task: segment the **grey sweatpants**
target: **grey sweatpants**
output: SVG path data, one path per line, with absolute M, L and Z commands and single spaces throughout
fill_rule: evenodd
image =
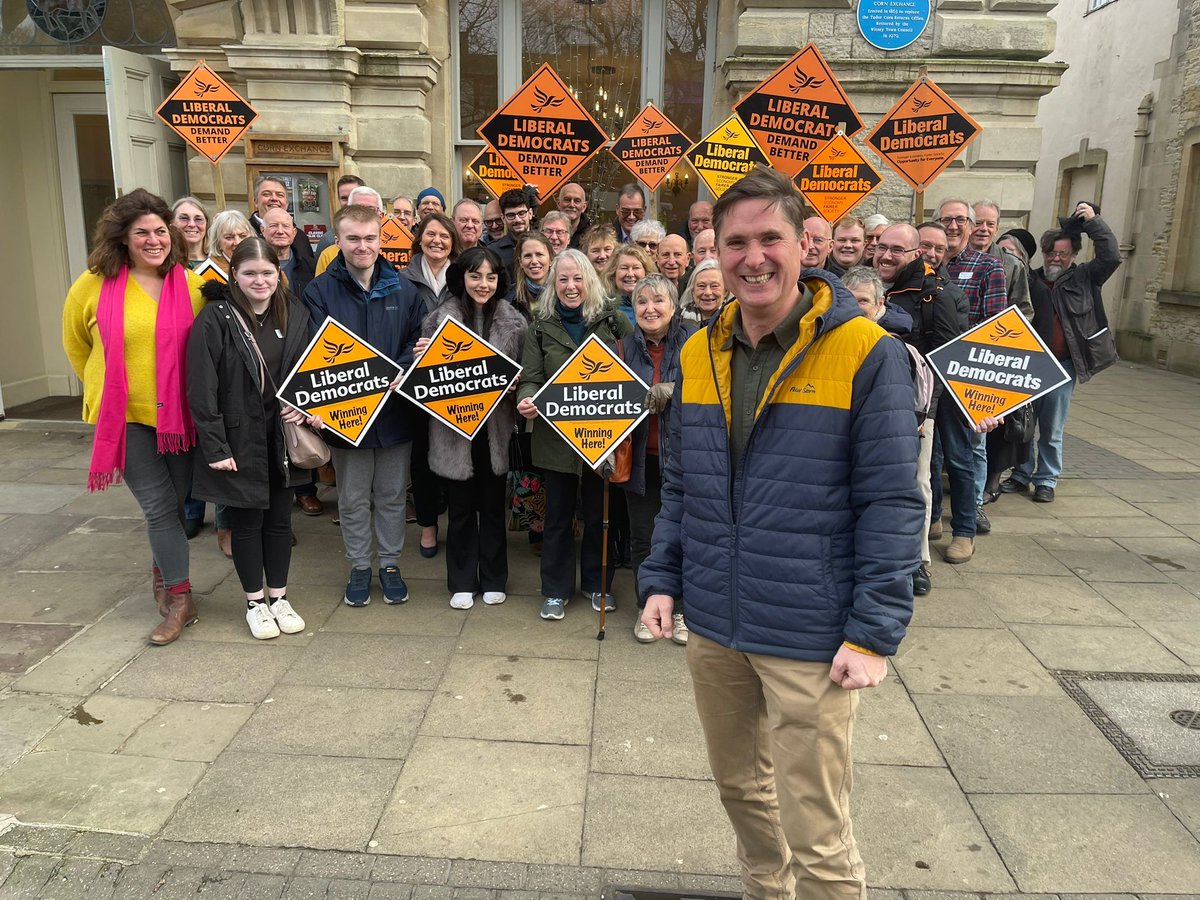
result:
M 374 504 L 375 528 L 380 568 L 398 564 L 404 546 L 406 525 L 405 500 L 409 475 L 412 443 L 408 442 L 384 449 L 333 449 L 337 477 L 338 505 L 342 535 L 348 560 L 353 568 L 370 568 L 372 558 L 371 517 Z

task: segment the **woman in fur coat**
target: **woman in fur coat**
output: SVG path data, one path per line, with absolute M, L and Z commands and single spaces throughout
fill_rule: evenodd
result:
M 470 609 L 478 591 L 487 605 L 505 602 L 508 573 L 507 548 L 507 483 L 509 471 L 509 446 L 516 420 L 515 401 L 511 393 L 503 399 L 474 440 L 464 438 L 436 419 L 429 421 L 429 463 L 433 472 L 445 480 L 448 504 L 447 571 L 451 608 Z M 417 350 L 422 353 L 434 331 L 449 317 L 477 333 L 510 358 L 519 360 L 528 324 L 518 310 L 504 299 L 507 279 L 500 257 L 487 248 L 474 248 L 463 253 L 446 274 L 449 296 L 426 318 Z

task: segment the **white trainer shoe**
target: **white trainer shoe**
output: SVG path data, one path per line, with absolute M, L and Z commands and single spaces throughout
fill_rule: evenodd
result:
M 685 622 L 684 613 L 673 613 L 673 620 L 672 641 L 677 644 L 686 646 L 688 642 L 689 630 Z
M 266 602 L 255 602 L 247 610 L 246 617 L 252 636 L 257 639 L 264 640 L 280 636 L 280 630 Z
M 295 612 L 285 595 L 271 602 L 269 608 L 276 622 L 279 632 L 286 634 L 294 634 L 303 632 L 306 626 L 305 622 L 301 616 Z
M 483 594 L 483 602 L 487 605 L 498 605 L 504 603 L 506 599 L 506 592 L 490 591 Z
M 455 609 L 466 610 L 472 608 L 474 603 L 473 594 L 469 592 L 457 592 L 452 595 L 450 599 L 450 606 Z

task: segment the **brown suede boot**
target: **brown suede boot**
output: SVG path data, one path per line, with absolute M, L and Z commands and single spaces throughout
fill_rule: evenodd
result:
M 228 558 L 232 559 L 232 550 L 231 539 L 232 533 L 230 528 L 216 528 L 216 535 L 217 541 L 220 551 Z
M 166 617 L 168 613 L 170 604 L 170 598 L 160 572 L 156 567 L 152 571 L 152 587 L 157 606 L 161 616 Z
M 164 621 L 156 628 L 152 632 L 149 639 L 151 643 L 159 646 L 168 644 L 176 640 L 180 635 L 184 627 L 192 624 L 199 619 L 191 596 L 190 592 L 182 594 L 170 594 L 170 604 L 168 613 Z

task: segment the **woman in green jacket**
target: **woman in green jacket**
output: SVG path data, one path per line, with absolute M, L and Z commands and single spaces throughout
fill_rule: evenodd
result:
M 577 495 L 581 495 L 584 526 L 579 565 L 581 591 L 590 595 L 595 610 L 603 601 L 610 611 L 616 607 L 610 592 L 611 571 L 601 584 L 603 481 L 556 431 L 543 423 L 533 429 L 532 450 L 534 465 L 545 472 L 546 500 L 545 525 L 540 568 L 544 603 L 540 614 L 543 619 L 558 620 L 564 618 L 564 609 L 576 587 L 573 522 Z M 532 422 L 539 414 L 533 397 L 592 333 L 609 346 L 633 331 L 626 317 L 612 306 L 585 255 L 569 248 L 554 259 L 547 280 L 554 302 L 540 302 L 524 346 L 517 412 Z

